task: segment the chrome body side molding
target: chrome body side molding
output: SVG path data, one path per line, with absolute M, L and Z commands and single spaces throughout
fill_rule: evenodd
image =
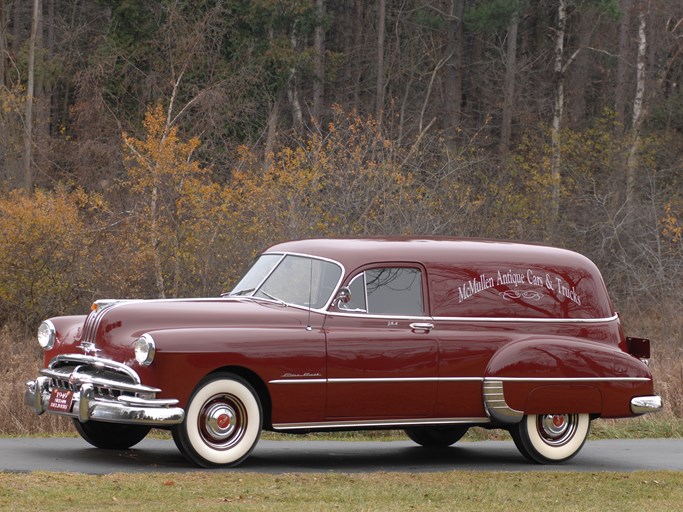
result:
M 504 424 L 515 424 L 522 420 L 524 415 L 523 411 L 516 410 L 509 407 L 505 399 L 504 392 L 504 382 L 498 379 L 484 379 L 483 388 L 483 393 L 485 409 L 487 414 L 493 421 Z

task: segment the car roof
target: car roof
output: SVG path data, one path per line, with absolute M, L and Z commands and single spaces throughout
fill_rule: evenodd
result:
M 310 255 L 337 261 L 346 267 L 347 271 L 365 264 L 377 262 L 417 262 L 426 265 L 460 262 L 464 264 L 492 262 L 502 265 L 523 264 L 533 261 L 542 264 L 568 266 L 577 265 L 585 267 L 594 265 L 586 258 L 571 251 L 541 245 L 502 240 L 472 239 L 440 237 L 384 237 L 380 238 L 348 238 L 312 239 L 284 242 L 271 247 L 265 252 L 284 252 Z

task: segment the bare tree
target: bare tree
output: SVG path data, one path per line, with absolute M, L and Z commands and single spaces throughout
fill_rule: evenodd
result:
M 461 122 L 462 86 L 463 74 L 463 8 L 464 0 L 451 0 L 447 1 L 448 12 L 446 35 L 446 52 L 449 56 L 444 69 L 445 106 L 444 110 L 446 118 L 445 127 L 452 135 Z
M 507 38 L 506 65 L 504 88 L 504 96 L 502 114 L 501 135 L 499 145 L 499 152 L 501 161 L 506 162 L 508 153 L 511 135 L 512 115 L 515 91 L 515 87 L 517 60 L 517 40 L 519 20 L 519 10 L 514 10 L 508 26 Z
M 32 28 L 29 46 L 28 63 L 28 76 L 26 96 L 25 121 L 24 153 L 23 170 L 23 185 L 26 190 L 32 190 L 33 186 L 32 158 L 33 132 L 33 111 L 34 89 L 35 65 L 36 43 L 38 32 L 39 18 L 41 10 L 41 0 L 33 0 Z
M 324 24 L 325 10 L 325 5 L 324 0 L 316 0 L 316 12 L 317 22 L 314 35 L 314 68 L 313 91 L 313 101 L 312 116 L 315 123 L 320 123 L 322 109 L 323 107 L 325 79 L 325 28 Z
M 630 135 L 630 147 L 626 165 L 626 206 L 627 212 L 631 212 L 634 206 L 639 158 L 638 154 L 641 143 L 641 137 L 640 133 L 644 117 L 644 108 L 646 73 L 646 57 L 647 45 L 646 24 L 649 11 L 649 1 L 639 4 L 638 21 L 638 41 L 637 64 L 636 92 L 634 97 Z
M 555 231 L 559 213 L 560 201 L 562 156 L 561 151 L 561 133 L 564 104 L 564 45 L 567 17 L 566 0 L 559 0 L 557 12 L 557 25 L 555 33 L 554 67 L 555 90 L 551 134 L 550 191 L 549 219 L 547 225 L 547 236 Z
M 6 71 L 5 68 L 5 64 L 7 56 L 7 37 L 6 33 L 8 20 L 6 14 L 6 7 L 5 0 L 0 0 L 0 88 L 4 87 L 6 83 L 5 76 Z
M 386 16 L 386 0 L 379 0 L 378 5 L 377 51 L 377 71 L 376 94 L 376 117 L 381 123 L 384 107 L 385 75 L 384 55 L 385 51 L 385 40 L 386 36 L 385 32 Z
M 621 0 L 620 6 L 621 18 L 619 25 L 619 39 L 617 69 L 615 88 L 615 112 L 620 125 L 619 129 L 623 131 L 626 121 L 626 97 L 629 66 L 628 59 L 630 43 L 631 0 Z

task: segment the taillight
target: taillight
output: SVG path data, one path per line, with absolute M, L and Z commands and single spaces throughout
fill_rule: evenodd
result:
M 651 354 L 650 347 L 650 341 L 649 339 L 630 337 L 626 338 L 628 349 L 628 353 L 640 359 L 647 364 L 649 360 Z

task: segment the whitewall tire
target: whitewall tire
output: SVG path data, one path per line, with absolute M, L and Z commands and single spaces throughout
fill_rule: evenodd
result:
M 582 448 L 588 436 L 590 428 L 590 416 L 586 414 L 547 414 L 543 415 L 526 415 L 521 422 L 513 426 L 510 431 L 516 446 L 523 455 L 533 462 L 544 464 L 560 463 L 568 460 L 575 456 Z
M 188 402 L 184 421 L 174 431 L 174 440 L 183 454 L 193 462 L 203 467 L 234 466 L 243 461 L 251 452 L 259 440 L 263 419 L 262 408 L 258 395 L 247 381 L 236 375 L 225 373 L 220 373 L 209 376 L 199 384 Z

